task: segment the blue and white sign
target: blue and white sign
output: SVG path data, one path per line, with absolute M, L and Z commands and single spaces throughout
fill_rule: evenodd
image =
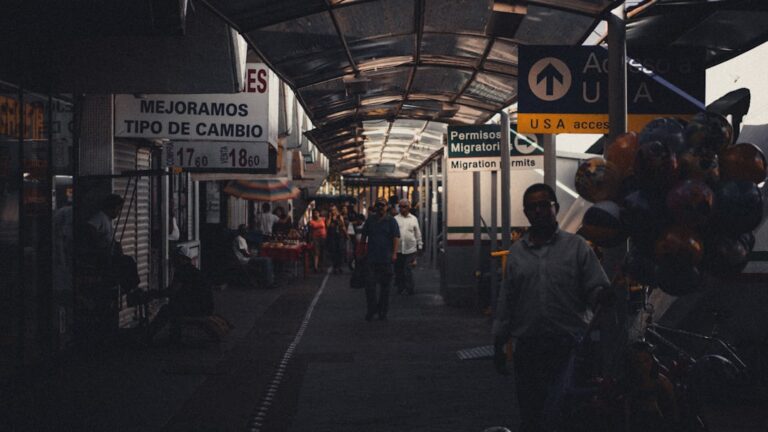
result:
M 519 76 L 518 125 L 520 130 L 527 133 L 607 133 L 610 126 L 608 120 L 608 50 L 598 46 L 521 46 L 519 50 Z M 647 122 L 659 117 L 682 117 L 691 116 L 700 111 L 705 94 L 704 52 L 696 50 L 677 50 L 653 47 L 645 50 L 635 49 L 629 56 L 627 71 L 627 98 L 629 130 L 639 131 Z
M 448 171 L 455 172 L 495 171 L 501 170 L 501 130 L 498 124 L 492 125 L 448 126 Z M 510 131 L 510 170 L 518 170 L 542 168 L 543 164 L 543 149 L 541 145 L 542 137 L 538 135 L 517 133 L 515 127 L 511 124 Z

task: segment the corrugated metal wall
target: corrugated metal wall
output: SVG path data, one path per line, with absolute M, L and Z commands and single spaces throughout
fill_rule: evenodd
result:
M 223 195 L 227 197 L 228 210 L 227 214 L 228 216 L 227 225 L 229 229 L 236 229 L 241 224 L 247 224 L 248 208 L 249 201 L 243 200 L 235 197 Z
M 124 196 L 125 200 L 122 217 L 117 228 L 117 238 L 121 240 L 124 253 L 136 259 L 141 282 L 139 287 L 145 290 L 149 288 L 150 257 L 150 180 L 148 176 L 138 177 L 133 176 L 116 178 L 113 182 L 114 192 Z M 143 148 L 138 148 L 135 144 L 117 141 L 114 147 L 115 155 L 115 174 L 121 174 L 128 171 L 149 170 L 151 166 L 150 150 Z
M 79 176 L 100 175 L 107 175 L 112 174 L 112 166 L 113 116 L 113 95 L 89 95 L 84 98 L 82 109 L 82 124 L 79 147 L 80 145 Z
M 134 258 L 136 262 L 140 281 L 139 288 L 143 290 L 154 289 L 150 285 L 151 266 L 150 235 L 150 208 L 151 204 L 150 183 L 149 177 L 126 176 L 113 179 L 113 190 L 125 198 L 123 210 L 116 228 L 116 239 L 120 241 L 123 249 L 123 253 Z M 114 147 L 114 172 L 118 175 L 131 171 L 151 169 L 151 154 L 148 149 L 138 147 L 135 143 L 116 141 Z M 135 323 L 137 316 L 135 308 L 124 307 L 124 297 L 121 301 L 121 308 L 119 320 L 121 327 L 129 326 Z

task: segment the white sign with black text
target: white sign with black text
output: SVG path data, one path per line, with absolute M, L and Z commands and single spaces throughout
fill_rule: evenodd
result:
M 140 95 L 128 95 L 124 94 L 115 96 L 115 136 L 129 138 L 172 139 L 189 140 L 255 142 L 268 142 L 273 145 L 277 143 L 279 87 L 277 77 L 264 64 L 248 63 L 245 84 L 240 93 L 228 94 L 209 94 L 171 95 L 156 94 Z
M 193 141 L 174 141 L 163 146 L 163 159 L 165 167 L 178 167 L 188 169 L 245 169 L 249 170 L 256 169 L 265 169 L 269 167 L 267 143 L 217 142 Z

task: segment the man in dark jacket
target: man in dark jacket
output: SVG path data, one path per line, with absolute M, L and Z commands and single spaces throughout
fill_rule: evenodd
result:
M 379 315 L 379 320 L 387 320 L 390 284 L 393 273 L 393 265 L 396 260 L 400 234 L 398 225 L 394 218 L 387 214 L 387 202 L 381 198 L 374 204 L 374 212 L 365 223 L 362 232 L 361 243 L 367 243 L 366 263 L 369 271 L 369 279 L 366 285 L 367 312 L 365 317 L 366 321 L 371 321 L 375 314 Z M 377 297 L 377 285 L 379 289 Z

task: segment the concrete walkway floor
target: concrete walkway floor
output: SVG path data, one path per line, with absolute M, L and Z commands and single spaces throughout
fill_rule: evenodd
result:
M 307 330 L 297 348 L 294 362 L 289 369 L 289 381 L 277 395 L 277 408 L 268 415 L 263 430 L 359 432 L 364 431 L 446 431 L 479 432 L 491 426 L 516 424 L 511 379 L 495 374 L 489 359 L 459 361 L 456 351 L 491 343 L 490 322 L 475 311 L 465 311 L 445 306 L 439 294 L 438 272 L 423 269 L 416 273 L 416 296 L 392 294 L 388 321 L 365 322 L 365 291 L 349 289 L 349 276 L 331 276 L 310 320 Z
M 511 378 L 496 376 L 488 359 L 460 361 L 455 351 L 490 343 L 490 321 L 475 312 L 446 307 L 438 293 L 438 275 L 434 270 L 417 271 L 417 294 L 412 296 L 392 294 L 389 321 L 365 322 L 364 291 L 349 288 L 349 275 L 314 274 L 284 281 L 281 288 L 270 290 L 227 289 L 216 293 L 216 311 L 237 326 L 222 344 L 189 342 L 183 346 L 149 347 L 126 344 L 93 355 L 72 354 L 41 369 L 20 374 L 11 390 L 0 391 L 0 431 L 470 431 L 480 431 L 492 425 L 516 425 Z
M 237 326 L 222 344 L 189 341 L 185 346 L 147 347 L 127 343 L 94 355 L 72 354 L 42 369 L 20 374 L 10 391 L 0 387 L 0 431 L 69 431 L 354 432 L 480 432 L 492 426 L 506 426 L 515 432 L 518 421 L 512 378 L 496 375 L 489 359 L 459 360 L 456 351 L 491 344 L 490 321 L 475 311 L 447 307 L 440 298 L 438 272 L 422 268 L 416 274 L 416 296 L 392 294 L 388 321 L 365 321 L 365 291 L 349 288 L 349 275 L 312 274 L 305 278 L 285 279 L 280 288 L 269 290 L 227 289 L 216 293 L 216 310 Z M 707 413 L 712 431 L 764 432 L 768 423 L 764 406 L 712 410 Z

